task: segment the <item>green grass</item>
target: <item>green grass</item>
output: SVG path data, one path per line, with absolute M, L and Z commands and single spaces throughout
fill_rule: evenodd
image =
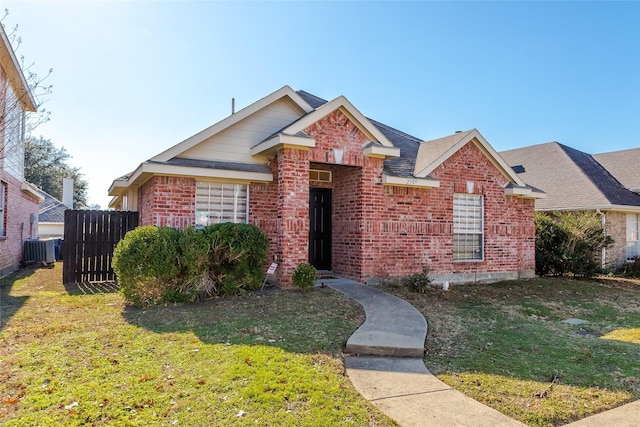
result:
M 640 307 L 640 283 L 604 281 L 582 281 L 559 279 L 541 279 L 533 281 L 505 282 L 492 285 L 452 286 L 448 292 L 432 288 L 427 294 L 413 294 L 398 286 L 385 289 L 408 300 L 423 312 L 429 324 L 425 362 L 428 368 L 443 381 L 471 397 L 531 426 L 549 426 L 560 425 L 640 398 L 640 347 L 639 343 Z M 570 318 L 587 319 L 588 324 L 572 326 L 561 321 Z
M 331 289 L 317 289 L 307 292 L 270 290 L 264 294 L 213 300 L 191 305 L 176 305 L 142 310 L 126 306 L 120 294 L 112 292 L 84 293 L 77 287 L 62 287 L 58 265 L 54 270 L 41 269 L 2 281 L 0 301 L 0 424 L 9 426 L 108 425 L 123 426 L 206 425 L 315 426 L 319 425 L 388 426 L 397 425 L 378 411 L 356 392 L 345 375 L 339 351 L 347 338 L 365 318 L 360 306 Z M 98 288 L 84 287 L 85 292 Z

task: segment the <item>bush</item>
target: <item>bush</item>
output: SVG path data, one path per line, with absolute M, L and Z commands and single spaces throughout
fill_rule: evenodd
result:
M 562 275 L 568 273 L 585 277 L 591 277 L 601 269 L 601 250 L 613 243 L 613 239 L 605 233 L 599 214 L 593 211 L 586 212 L 563 212 L 554 214 L 536 213 L 536 273 L 540 275 Z
M 215 283 L 222 287 L 222 294 L 233 294 L 240 293 L 247 289 L 252 290 L 260 288 L 263 277 L 263 267 L 266 262 L 268 247 L 268 240 L 263 231 L 256 226 L 249 224 L 223 223 L 207 226 L 204 230 L 211 245 L 211 251 L 209 256 L 210 275 Z
M 292 279 L 294 286 L 298 287 L 304 290 L 311 288 L 314 284 L 318 277 L 316 269 L 311 264 L 304 262 L 306 263 L 300 263 L 293 272 Z
M 114 252 L 113 265 L 123 294 L 130 303 L 144 306 L 162 303 L 192 301 L 199 298 L 223 294 L 236 294 L 248 289 L 258 289 L 262 281 L 262 269 L 266 262 L 268 240 L 266 236 L 258 227 L 247 224 L 224 223 L 210 226 L 200 231 L 190 227 L 180 230 L 164 227 L 144 226 L 128 232 L 118 244 Z
M 429 270 L 425 268 L 422 272 L 411 275 L 407 278 L 407 283 L 409 290 L 414 292 L 425 293 L 432 281 L 429 275 Z
M 536 231 L 535 250 L 536 274 L 541 276 L 552 275 L 559 276 L 564 274 L 570 257 L 570 255 L 567 251 L 565 243 L 568 239 L 568 235 L 565 231 L 564 227 L 546 214 L 536 213 L 535 218 Z
M 631 262 L 625 264 L 622 269 L 622 275 L 628 276 L 636 278 L 640 278 L 640 256 L 636 256 L 632 258 Z
M 122 292 L 127 300 L 137 305 L 149 305 L 158 303 L 166 298 L 166 294 L 174 292 L 173 288 L 180 271 L 178 263 L 178 230 L 166 227 L 142 226 L 128 232 L 115 248 L 113 258 L 112 265 L 117 277 Z

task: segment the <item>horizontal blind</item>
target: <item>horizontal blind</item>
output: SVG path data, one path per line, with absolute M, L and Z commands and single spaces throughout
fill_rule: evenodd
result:
M 479 260 L 483 259 L 483 199 L 482 195 L 468 194 L 454 194 L 453 226 L 454 230 L 453 242 L 454 260 Z
M 206 225 L 226 222 L 247 223 L 248 190 L 248 186 L 241 184 L 230 184 L 199 181 L 196 186 L 196 223 L 199 225 Z

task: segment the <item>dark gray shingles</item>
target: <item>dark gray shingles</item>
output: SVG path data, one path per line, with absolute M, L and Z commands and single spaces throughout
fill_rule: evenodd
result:
M 625 150 L 603 153 L 593 155 L 594 158 L 604 167 L 621 183 L 627 188 L 636 190 L 640 188 L 640 148 L 634 148 Z
M 265 164 L 259 164 L 235 162 L 217 161 L 183 158 L 173 158 L 166 162 L 148 161 L 148 163 L 155 164 L 162 164 L 176 166 L 191 167 L 209 169 L 230 170 L 244 172 L 272 173 L 271 169 Z
M 40 203 L 39 207 L 38 222 L 57 223 L 64 223 L 64 211 L 68 209 L 68 207 L 58 200 L 44 191 L 40 190 L 40 194 L 44 197 L 44 201 Z
M 618 205 L 623 205 L 640 206 L 640 196 L 630 191 L 626 188 L 610 173 L 590 155 L 559 143 L 560 146 L 574 162 L 593 183 L 604 196 L 608 199 L 611 204 Z
M 547 198 L 536 200 L 536 208 L 544 210 L 558 210 L 562 209 L 571 210 L 618 205 L 640 206 L 640 197 L 627 190 L 588 154 L 554 142 L 505 151 L 498 154 L 511 166 L 522 165 L 526 171 L 518 175 L 530 185 L 543 189 L 547 194 Z
M 328 101 L 302 90 L 299 90 L 295 92 L 306 102 L 314 109 L 316 109 L 322 105 L 323 105 L 328 102 Z

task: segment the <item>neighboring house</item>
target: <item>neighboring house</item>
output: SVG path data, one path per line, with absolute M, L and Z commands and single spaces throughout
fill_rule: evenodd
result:
M 36 188 L 24 180 L 24 145 L 25 111 L 35 111 L 35 101 L 4 30 L 0 24 L 0 194 L 0 277 L 17 268 L 21 260 L 23 243 L 25 239 L 38 236 L 38 204 L 42 200 Z
M 627 150 L 601 154 L 594 156 L 555 142 L 546 143 L 502 152 L 500 154 L 510 165 L 520 172 L 519 176 L 530 184 L 544 189 L 549 197 L 535 201 L 537 211 L 596 211 L 602 214 L 602 219 L 607 233 L 614 239 L 615 243 L 603 252 L 602 264 L 604 268 L 617 268 L 629 259 L 640 254 L 640 245 L 638 237 L 640 226 L 640 195 L 632 191 L 640 189 L 639 169 L 640 161 L 640 149 Z
M 198 226 L 228 221 L 253 223 L 265 231 L 270 241 L 270 258 L 278 262 L 277 279 L 281 286 L 291 285 L 291 273 L 300 262 L 307 262 L 332 274 L 371 283 L 380 279 L 406 276 L 428 268 L 435 281 L 470 282 L 534 276 L 535 261 L 534 200 L 545 194 L 525 184 L 475 129 L 426 142 L 366 117 L 343 96 L 328 101 L 286 86 L 139 165 L 135 171 L 114 181 L 109 190 L 112 208 L 139 211 L 141 225 Z
M 625 150 L 596 154 L 592 156 L 604 167 L 623 185 L 628 189 L 636 193 L 640 193 L 640 148 L 634 148 Z
M 39 190 L 40 194 L 44 199 L 39 208 L 38 221 L 39 238 L 60 238 L 64 237 L 64 211 L 70 208 L 49 194 L 42 190 Z

